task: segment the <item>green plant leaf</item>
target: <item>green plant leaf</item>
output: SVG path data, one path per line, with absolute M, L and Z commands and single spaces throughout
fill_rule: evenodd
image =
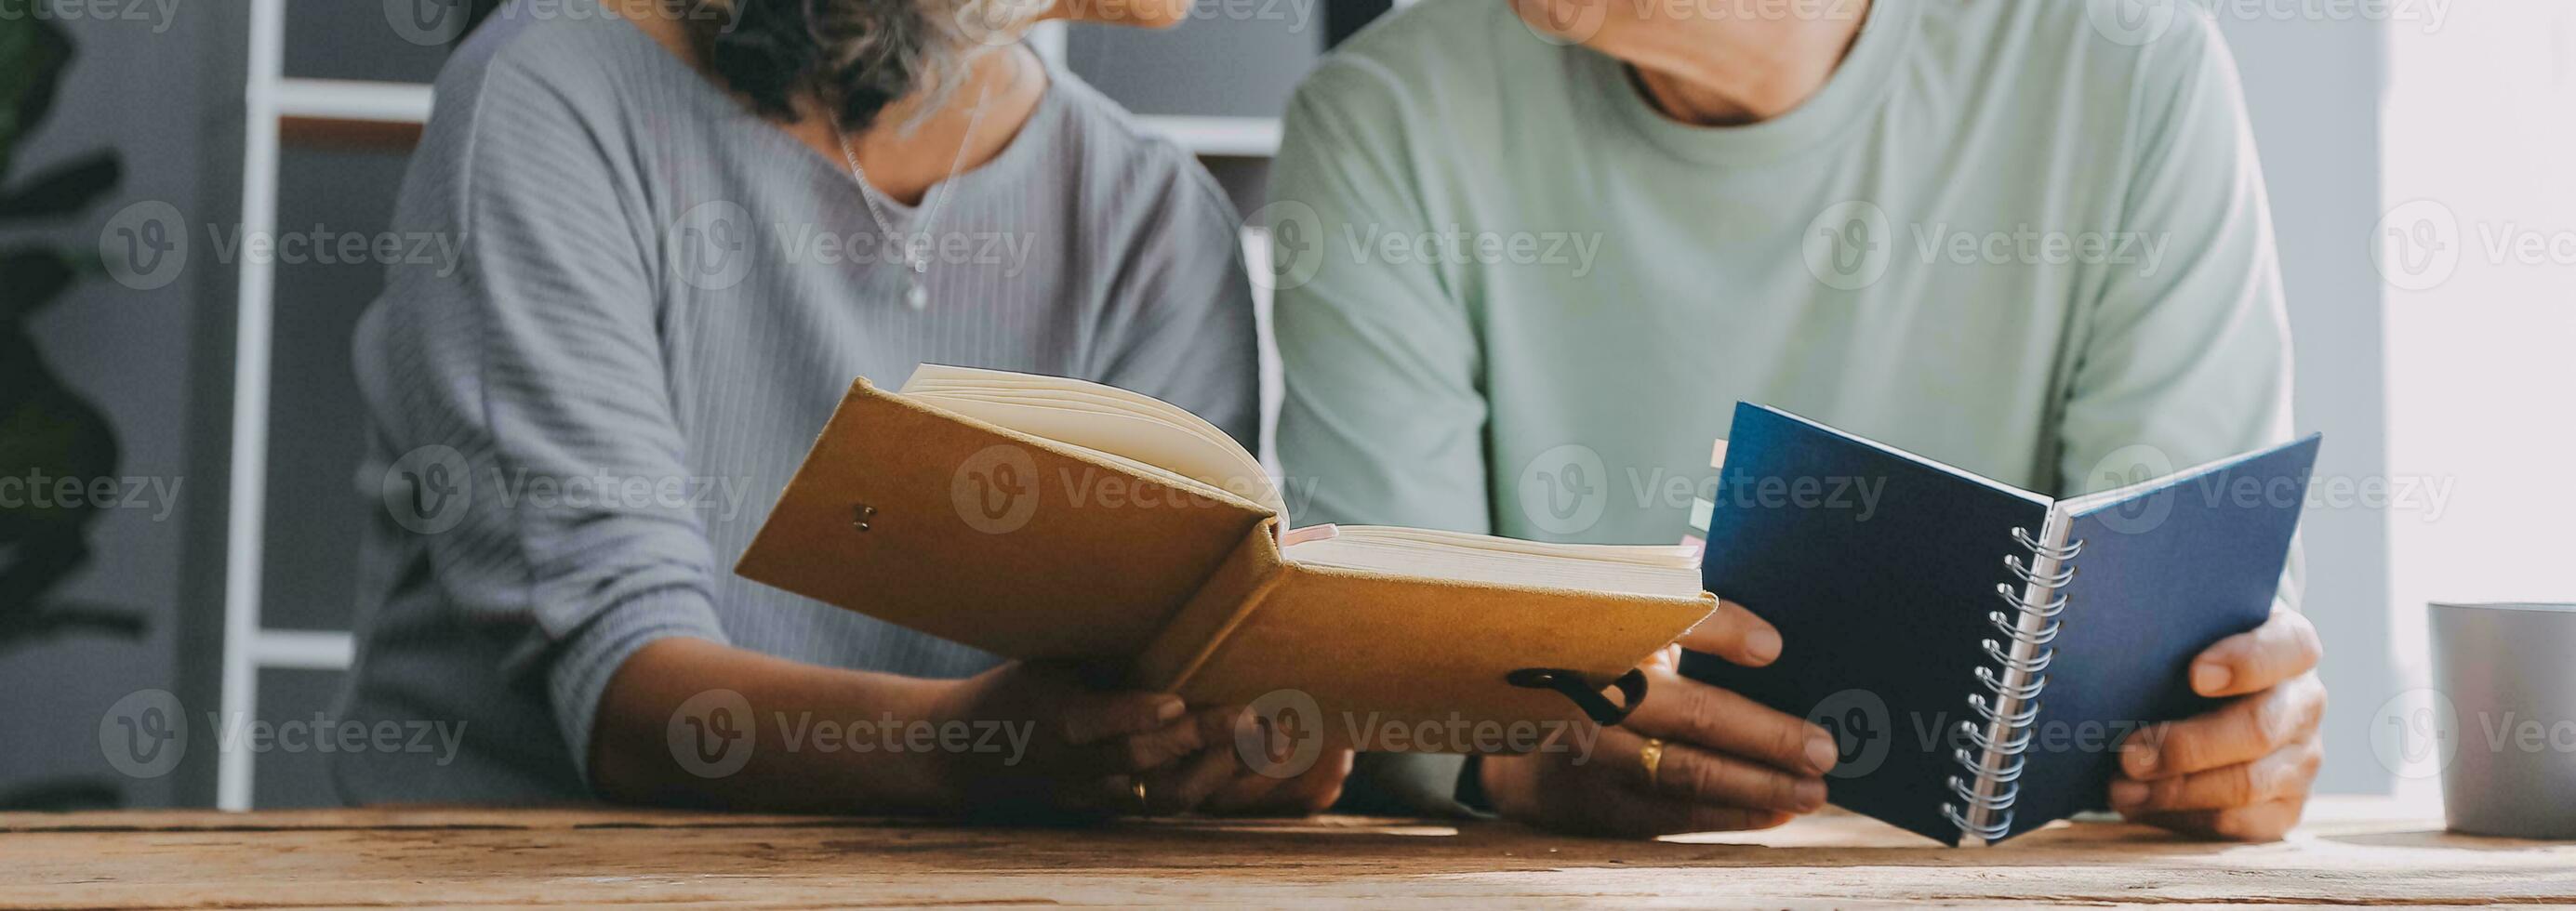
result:
M 102 602 L 67 600 L 48 603 L 40 602 L 23 615 L 0 618 L 0 651 L 73 635 L 87 635 L 129 640 L 141 638 L 147 632 L 147 623 L 141 612 Z
M 120 785 L 111 780 L 56 778 L 15 786 L 0 792 L 0 810 L 55 812 L 114 809 L 125 805 Z
M 39 0 L 0 0 L 0 176 L 6 175 L 18 142 L 44 119 L 54 102 L 59 78 L 74 53 L 67 34 L 50 20 L 33 15 L 32 4 Z
M 29 317 L 56 298 L 84 273 L 81 262 L 53 248 L 30 248 L 0 250 L 0 319 L 12 326 Z
M 23 189 L 0 194 L 0 220 L 56 218 L 74 214 L 113 189 L 121 179 L 123 167 L 113 151 L 102 151 L 37 174 Z

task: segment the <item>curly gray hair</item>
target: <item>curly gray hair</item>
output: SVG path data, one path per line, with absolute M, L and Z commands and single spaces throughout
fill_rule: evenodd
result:
M 1048 5 L 1047 0 L 664 0 L 673 13 L 687 16 L 708 66 L 732 90 L 746 96 L 762 114 L 790 121 L 799 120 L 796 97 L 806 93 L 824 102 L 845 131 L 870 129 L 885 106 L 918 92 L 925 95 L 924 113 L 937 109 L 964 79 L 968 62 L 983 48 L 1008 44 Z

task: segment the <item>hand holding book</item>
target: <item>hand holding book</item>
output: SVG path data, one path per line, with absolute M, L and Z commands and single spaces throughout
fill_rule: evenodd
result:
M 925 365 L 896 394 L 855 383 L 736 568 L 739 575 L 1008 657 L 1085 663 L 1137 689 L 1178 694 L 1194 706 L 1249 705 L 1266 699 L 1302 710 L 1295 760 L 1343 748 L 1481 753 L 1586 719 L 1610 724 L 1634 706 L 1640 663 L 1715 609 L 1690 556 L 1675 548 L 1556 544 L 1429 529 L 1363 526 L 1289 532 L 1288 504 L 1252 455 L 1217 429 L 1171 405 L 1113 387 L 1053 377 Z
M 1478 768 L 1483 789 L 1497 811 L 1509 818 L 1550 828 L 1604 835 L 1646 837 L 1687 832 L 1768 828 L 1824 806 L 1827 792 L 1824 776 L 1835 764 L 1835 744 L 1822 728 L 1729 691 L 1678 675 L 1677 666 L 1683 648 L 1752 668 L 1769 664 L 1781 652 L 1782 640 L 1773 626 L 1742 607 L 1724 603 L 1705 621 L 1646 661 L 1647 695 L 1619 726 L 1599 731 L 1595 748 L 1586 757 L 1547 753 L 1486 757 Z

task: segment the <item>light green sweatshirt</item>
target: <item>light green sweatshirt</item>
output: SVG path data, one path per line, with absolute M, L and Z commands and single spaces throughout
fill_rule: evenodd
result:
M 1424 0 L 1353 37 L 1294 96 L 1271 181 L 1277 331 L 1288 386 L 1278 440 L 1298 522 L 1395 523 L 1561 541 L 1668 543 L 1685 535 L 1691 502 L 1711 491 L 1710 451 L 1737 400 L 1769 404 L 2016 485 L 2059 495 L 2107 487 L 2290 438 L 2289 340 L 2267 203 L 2235 72 L 2214 23 L 2188 3 L 2165 23 L 2090 18 L 2125 5 L 2054 0 L 1881 0 L 1827 87 L 1787 115 L 1743 128 L 1695 128 L 1661 117 L 1614 58 L 1537 38 L 1500 0 Z M 1695 0 L 1692 10 L 1753 9 L 1729 0 Z M 1417 804 L 1446 797 L 1436 779 Z

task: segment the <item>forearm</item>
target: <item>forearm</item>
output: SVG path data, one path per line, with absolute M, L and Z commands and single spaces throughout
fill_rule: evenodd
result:
M 945 682 L 808 665 L 699 639 L 674 636 L 645 645 L 621 665 L 602 694 L 591 741 L 589 766 L 596 791 L 618 802 L 797 812 L 920 812 L 952 809 L 960 802 L 940 774 L 935 753 L 848 749 L 855 740 L 835 742 L 832 750 L 818 749 L 817 729 L 933 720 Z M 693 772 L 675 751 L 698 748 L 698 737 L 727 757 L 744 747 L 723 741 L 721 734 L 752 731 L 749 760 L 728 774 L 701 775 L 725 768 L 726 762 L 702 763 Z M 692 698 L 714 689 L 738 692 L 754 717 L 715 718 L 740 706 L 687 705 Z

